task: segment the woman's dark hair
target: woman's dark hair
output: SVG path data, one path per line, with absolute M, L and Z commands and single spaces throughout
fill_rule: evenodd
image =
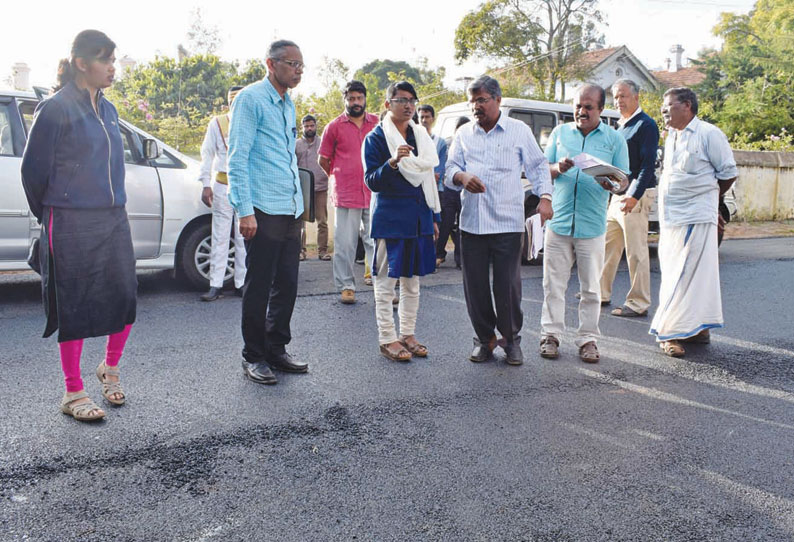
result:
M 395 97 L 398 90 L 400 90 L 408 92 L 412 95 L 414 99 L 418 99 L 417 93 L 412 84 L 406 81 L 399 81 L 389 85 L 386 91 L 386 99 L 390 100 Z
M 59 90 L 75 79 L 77 71 L 75 59 L 80 58 L 90 61 L 109 58 L 114 52 L 116 45 L 107 35 L 100 31 L 96 30 L 84 30 L 77 35 L 72 44 L 70 59 L 65 58 L 60 61 L 57 76 L 57 84 L 53 91 Z

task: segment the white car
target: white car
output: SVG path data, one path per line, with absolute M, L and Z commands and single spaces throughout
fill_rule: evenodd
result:
M 138 128 L 122 120 L 119 125 L 124 145 L 126 176 L 127 208 L 138 269 L 173 269 L 194 288 L 203 289 L 209 285 L 209 255 L 211 235 L 211 210 L 200 201 L 202 185 L 198 180 L 198 162 L 184 155 Z M 30 213 L 20 176 L 21 159 L 27 136 L 39 98 L 37 93 L 0 90 L 0 208 L 0 271 L 29 270 L 27 258 L 41 230 L 36 218 Z M 233 276 L 234 246 L 230 245 L 225 281 L 231 281 Z

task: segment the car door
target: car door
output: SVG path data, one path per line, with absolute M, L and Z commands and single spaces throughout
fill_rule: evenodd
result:
M 25 260 L 28 255 L 30 239 L 30 225 L 29 210 L 20 175 L 21 158 L 25 143 L 25 132 L 13 97 L 0 97 L 0 194 L 0 260 Z
M 127 197 L 126 209 L 128 214 L 136 259 L 155 258 L 159 256 L 162 231 L 163 211 L 163 199 L 159 176 L 155 167 L 143 158 L 141 141 L 137 133 L 123 122 L 119 126 L 124 146 L 125 172 L 125 186 Z

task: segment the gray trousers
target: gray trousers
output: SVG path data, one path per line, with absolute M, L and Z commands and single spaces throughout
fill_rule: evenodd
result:
M 365 249 L 367 265 L 372 265 L 374 250 L 374 244 L 370 236 L 370 208 L 350 208 L 336 207 L 336 216 L 334 238 L 333 270 L 335 286 L 339 291 L 348 289 L 355 291 L 354 269 L 356 250 L 359 235 L 360 233 Z

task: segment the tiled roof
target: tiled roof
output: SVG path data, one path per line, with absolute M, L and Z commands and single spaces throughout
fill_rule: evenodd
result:
M 615 52 L 622 47 L 613 47 L 584 52 L 577 61 L 584 67 L 593 68 L 599 64 Z
M 660 82 L 662 86 L 667 88 L 680 87 L 689 87 L 697 85 L 705 79 L 706 75 L 700 71 L 697 67 L 682 67 L 677 71 L 673 72 L 669 71 L 651 71 L 652 75 Z

